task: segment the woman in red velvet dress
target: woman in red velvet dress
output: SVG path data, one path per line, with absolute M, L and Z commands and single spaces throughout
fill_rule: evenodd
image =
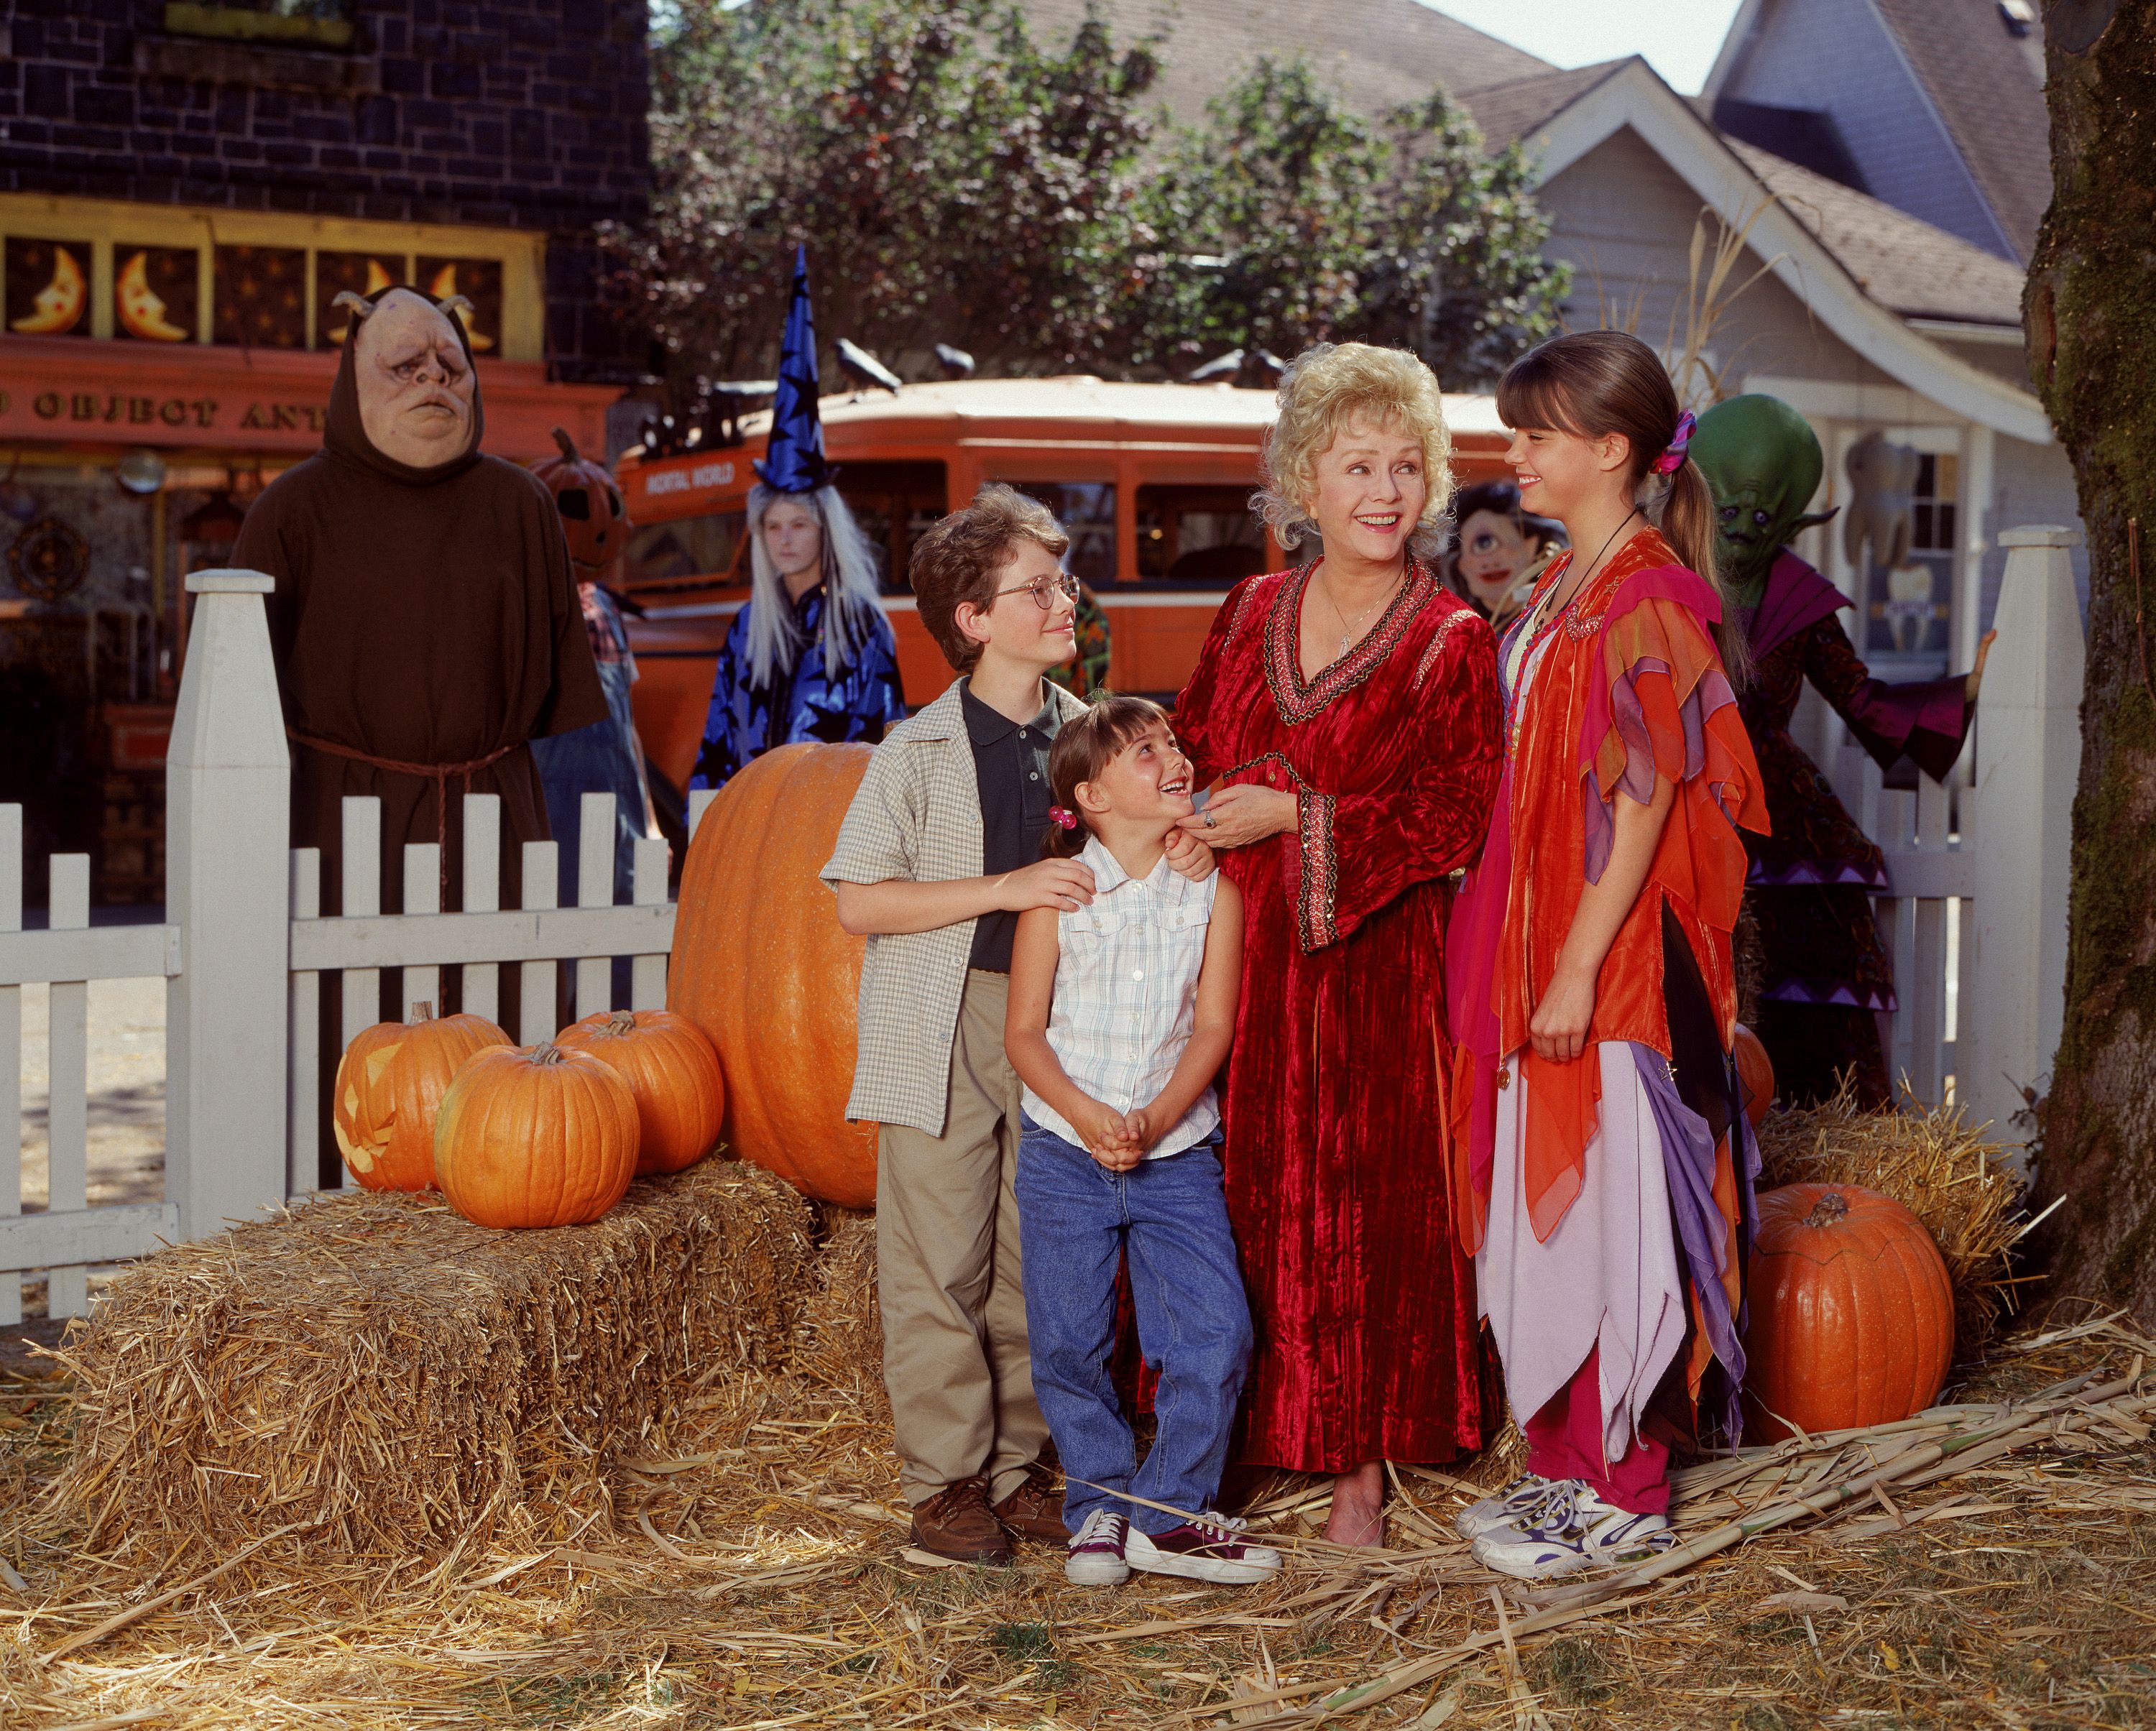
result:
M 1175 717 L 1203 783 L 1225 782 L 1186 824 L 1215 847 L 1246 900 L 1244 984 L 1225 1096 L 1227 1195 L 1258 1334 L 1240 1454 L 1245 1462 L 1337 1475 L 1327 1538 L 1353 1545 L 1381 1542 L 1383 1461 L 1442 1462 L 1481 1447 L 1484 1428 L 1473 1272 L 1459 1249 L 1446 1193 L 1444 939 L 1455 873 L 1479 848 L 1491 812 L 1501 755 L 1493 640 L 1486 625 L 1439 581 L 1424 554 L 1450 489 L 1438 383 L 1411 354 L 1353 344 L 1313 347 L 1286 371 L 1266 448 L 1264 510 L 1286 547 L 1315 528 L 1325 555 L 1296 571 L 1250 578 L 1226 597 Z

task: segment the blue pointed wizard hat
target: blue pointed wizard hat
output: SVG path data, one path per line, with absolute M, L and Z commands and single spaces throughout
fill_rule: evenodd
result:
M 758 476 L 773 489 L 789 494 L 809 493 L 829 484 L 836 472 L 825 461 L 819 403 L 819 387 L 816 338 L 804 245 L 797 248 L 790 304 L 783 330 L 771 430 L 765 458 L 753 465 Z

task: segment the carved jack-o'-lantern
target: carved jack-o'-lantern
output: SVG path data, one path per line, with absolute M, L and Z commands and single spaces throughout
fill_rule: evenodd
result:
M 622 553 L 633 525 L 627 515 L 624 499 L 605 466 L 583 458 L 566 430 L 557 428 L 552 435 L 562 454 L 540 461 L 532 467 L 553 496 L 562 519 L 572 564 L 578 567 L 580 576 L 590 576 L 612 562 Z

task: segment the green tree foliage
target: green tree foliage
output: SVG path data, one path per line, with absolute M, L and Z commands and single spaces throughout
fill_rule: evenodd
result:
M 1150 290 L 1129 345 L 1136 359 L 1174 361 L 1234 348 L 1289 356 L 1313 341 L 1355 339 L 1414 349 L 1452 389 L 1491 382 L 1524 349 L 1556 332 L 1569 271 L 1540 257 L 1549 225 L 1533 201 L 1528 168 L 1517 148 L 1489 156 L 1474 123 L 1440 90 L 1371 125 L 1346 108 L 1301 62 L 1263 59 L 1211 106 L 1206 123 L 1177 136 L 1141 201 L 1147 226 L 1177 243 L 1147 262 Z
M 767 372 L 773 362 L 796 243 L 809 246 L 822 330 L 892 355 L 945 339 L 972 349 L 988 370 L 1040 371 L 1091 362 L 1128 320 L 1139 159 L 1151 131 L 1137 105 L 1156 74 L 1149 45 L 1116 51 L 1101 24 L 1089 22 L 1066 54 L 1044 51 L 1016 12 L 992 0 L 768 0 L 728 9 L 714 0 L 688 0 L 654 43 L 655 197 L 648 224 L 611 233 L 636 308 L 666 349 L 677 381 Z
M 1347 108 L 1301 61 L 1260 58 L 1194 128 L 1163 128 L 1147 111 L 1158 64 L 1152 41 L 1119 47 L 1096 18 L 1061 54 L 1042 46 L 1009 0 L 685 0 L 654 44 L 655 198 L 649 223 L 611 234 L 636 311 L 660 336 L 677 382 L 768 373 L 796 242 L 809 245 L 822 329 L 899 360 L 944 340 L 973 351 L 986 372 L 1180 372 L 1229 348 L 1291 356 L 1313 341 L 1357 338 L 1415 348 L 1454 389 L 1487 382 L 1527 346 L 1554 331 L 1568 277 L 1538 255 L 1548 231 L 1517 150 L 1487 156 L 1474 124 L 1440 92 L 1373 124 Z
M 1342 108 L 1301 62 L 1264 59 L 1211 105 L 1206 125 L 1179 131 L 1141 197 L 1145 224 L 1162 239 L 1162 251 L 1140 261 L 1148 284 L 1129 338 L 1134 358 L 1179 363 L 1234 347 L 1291 356 L 1311 342 L 1342 337 L 1362 312 L 1361 280 L 1380 225 L 1384 151 L 1362 120 Z
M 1419 104 L 1396 110 L 1385 120 L 1390 163 L 1376 244 L 1362 274 L 1363 310 L 1357 330 L 1367 341 L 1413 347 L 1450 389 L 1492 382 L 1526 349 L 1558 333 L 1571 269 L 1541 256 L 1551 226 L 1532 196 L 1531 172 L 1518 146 L 1486 155 L 1479 128 L 1440 90 Z

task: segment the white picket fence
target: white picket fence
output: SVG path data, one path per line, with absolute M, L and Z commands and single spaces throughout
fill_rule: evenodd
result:
M 500 798 L 465 796 L 462 912 L 441 913 L 439 847 L 430 842 L 403 849 L 403 914 L 382 914 L 380 801 L 347 798 L 342 812 L 343 906 L 322 909 L 321 850 L 289 848 L 289 762 L 262 602 L 271 580 L 254 573 L 210 571 L 187 579 L 198 597 L 168 760 L 167 924 L 89 927 L 89 856 L 54 855 L 49 930 L 22 931 L 22 808 L 0 805 L 0 1324 L 19 1320 L 23 1274 L 45 1271 L 49 1315 L 82 1314 L 87 1269 L 205 1233 L 317 1187 L 321 974 L 341 973 L 338 1044 L 379 1018 L 381 971 L 402 968 L 402 1002 L 442 1002 L 444 970 L 456 970 L 461 1007 L 501 1021 L 526 1042 L 555 1032 L 559 965 L 573 963 L 575 1014 L 611 1007 L 614 958 L 629 958 L 629 1006 L 662 1005 L 674 923 L 665 841 L 636 843 L 631 901 L 613 905 L 615 814 L 611 794 L 586 795 L 579 817 L 578 907 L 557 907 L 558 842 L 525 843 L 519 909 L 500 910 Z M 88 985 L 148 977 L 167 981 L 165 1201 L 154 1204 L 88 1206 Z M 43 983 L 49 988 L 49 1201 L 42 1212 L 22 1212 L 22 986 Z M 505 1014 L 502 968 L 516 970 Z M 692 823 L 709 801 L 692 797 Z
M 198 1236 L 316 1187 L 320 974 L 341 971 L 340 1042 L 378 1018 L 381 970 L 402 968 L 403 1002 L 442 1001 L 443 970 L 458 969 L 462 1007 L 507 1021 L 524 1041 L 553 1031 L 559 964 L 573 962 L 576 1014 L 608 1006 L 615 957 L 631 957 L 629 997 L 636 1007 L 663 1002 L 674 921 L 663 842 L 637 844 L 631 902 L 613 905 L 614 817 L 609 795 L 586 796 L 580 817 L 579 907 L 557 907 L 557 843 L 525 844 L 521 909 L 499 910 L 499 800 L 467 796 L 462 913 L 441 913 L 436 844 L 404 848 L 404 914 L 382 915 L 378 802 L 348 799 L 343 814 L 344 906 L 322 910 L 319 851 L 289 848 L 289 763 L 263 605 L 270 578 L 226 571 L 188 578 L 198 597 L 168 760 L 167 924 L 90 927 L 87 856 L 54 856 L 49 930 L 23 931 L 21 809 L 0 806 L 0 1324 L 18 1320 L 22 1275 L 44 1270 L 51 1315 L 83 1312 L 86 1270 Z M 1975 788 L 1963 791 L 1957 829 L 1945 789 L 1887 794 L 1860 751 L 1832 765 L 1846 797 L 1886 852 L 1893 892 L 1877 904 L 1900 985 L 1892 1058 L 1921 1099 L 1937 1100 L 1952 1075 L 1958 1099 L 2003 1128 L 2021 1103 L 2017 1084 L 2042 1084 L 2061 1022 L 2070 814 L 2078 754 L 2082 640 L 2065 530 L 2039 528 L 2002 535 L 2010 554 L 1978 733 Z M 88 1206 L 88 984 L 147 977 L 167 981 L 165 1196 L 161 1203 Z M 21 1210 L 22 986 L 49 986 L 49 1195 L 43 1211 Z M 1958 1039 L 1948 1044 L 1948 958 L 1958 951 Z M 505 1017 L 504 966 L 515 968 L 514 1017 Z M 691 800 L 692 831 L 709 797 Z

